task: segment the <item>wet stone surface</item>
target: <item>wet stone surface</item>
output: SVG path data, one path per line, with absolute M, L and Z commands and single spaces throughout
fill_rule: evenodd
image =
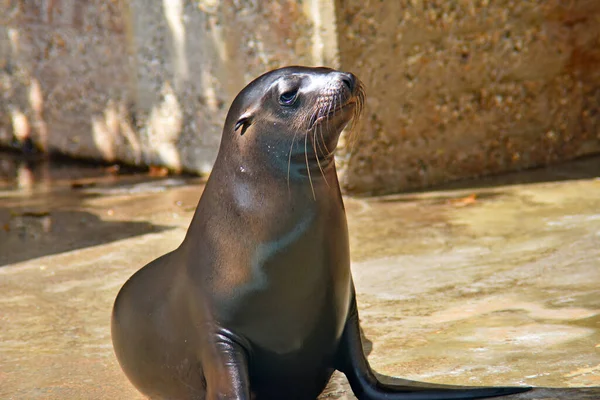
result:
M 381 373 L 415 380 L 464 385 L 530 385 L 542 387 L 513 399 L 600 399 L 600 180 L 595 178 L 600 168 L 598 157 L 558 167 L 462 184 L 427 192 L 367 199 L 346 198 L 353 263 L 366 350 L 375 369 Z M 200 179 L 156 177 L 124 174 L 100 167 L 70 167 L 18 162 L 2 154 L 0 165 L 0 399 L 57 399 L 61 398 L 142 399 L 120 371 L 110 344 L 110 311 L 116 293 L 128 277 L 146 263 L 180 245 L 203 187 Z M 322 398 L 353 399 L 343 375 L 335 375 Z

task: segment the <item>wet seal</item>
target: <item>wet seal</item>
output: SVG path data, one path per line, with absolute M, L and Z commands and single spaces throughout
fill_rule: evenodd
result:
M 521 392 L 529 388 L 466 388 L 399 380 L 397 385 L 381 383 L 373 373 L 363 352 L 355 294 L 351 275 L 347 223 L 333 156 L 340 135 L 345 126 L 359 115 L 365 100 L 363 86 L 354 75 L 325 68 L 287 67 L 269 72 L 255 79 L 237 95 L 228 113 L 217 158 L 185 238 L 179 248 L 151 262 L 136 273 L 126 282 L 116 298 L 112 318 L 112 339 L 119 363 L 129 379 L 143 393 L 151 399 L 316 399 L 336 369 L 345 374 L 356 396 L 361 400 L 458 399 L 481 398 Z

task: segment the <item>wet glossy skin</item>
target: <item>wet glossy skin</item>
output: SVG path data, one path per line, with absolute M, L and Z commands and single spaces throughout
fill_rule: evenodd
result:
M 385 386 L 377 382 L 362 352 L 350 267 L 348 237 L 345 213 L 334 164 L 326 152 L 335 148 L 340 132 L 353 116 L 362 94 L 359 82 L 354 76 L 323 68 L 290 67 L 265 74 L 247 86 L 234 101 L 226 120 L 219 154 L 185 239 L 179 248 L 142 268 L 124 285 L 115 302 L 112 329 L 114 348 L 122 368 L 135 386 L 151 398 L 186 399 L 221 398 L 250 399 L 252 395 L 259 399 L 315 399 L 325 386 L 334 368 L 346 374 L 359 399 L 438 399 L 471 398 L 510 393 L 513 389 L 441 390 Z

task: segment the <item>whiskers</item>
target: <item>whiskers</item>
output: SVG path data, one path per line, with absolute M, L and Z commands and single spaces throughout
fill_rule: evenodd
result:
M 313 195 L 313 199 L 316 200 L 316 196 L 314 188 L 312 181 L 308 159 L 307 144 L 308 138 L 308 134 L 309 133 L 305 134 L 305 138 L 304 149 L 305 157 L 307 172 L 311 189 Z
M 355 145 L 358 140 L 358 127 L 362 113 L 364 109 L 366 98 L 366 90 L 363 84 L 359 82 L 358 84 L 356 96 L 356 103 L 353 115 L 347 135 L 348 137 L 347 141 L 350 153 L 352 153 Z
M 304 161 L 313 198 L 316 201 L 316 193 L 311 171 L 311 163 L 309 159 L 309 142 L 312 149 L 312 156 L 326 185 L 331 187 L 324 170 L 331 163 L 335 148 L 330 149 L 327 144 L 332 139 L 325 134 L 332 128 L 333 121 L 339 125 L 339 120 L 333 119 L 337 112 L 341 112 L 347 105 L 354 104 L 353 112 L 347 132 L 347 146 L 351 152 L 357 140 L 358 123 L 365 105 L 366 96 L 365 87 L 359 81 L 355 93 L 351 99 L 344 99 L 344 91 L 331 88 L 318 98 L 311 112 L 306 113 L 294 122 L 294 135 L 289 149 L 287 177 L 288 190 L 291 194 L 290 183 L 290 177 L 291 163 L 297 136 L 304 135 Z
M 296 138 L 296 136 L 300 129 L 300 127 L 296 127 L 294 131 L 294 133 L 290 147 L 288 158 L 287 178 L 288 194 L 291 194 L 290 183 L 290 177 L 291 159 L 292 153 Z
M 312 134 L 312 141 L 314 156 L 322 176 L 327 186 L 330 187 L 329 184 L 322 167 L 318 156 L 318 152 L 317 147 L 320 149 L 318 150 L 323 152 L 323 150 L 317 140 L 316 135 L 317 129 L 313 129 Z M 321 138 L 323 137 L 321 128 L 319 131 L 321 134 Z M 326 148 L 325 144 L 323 140 L 324 147 L 327 152 L 327 146 Z

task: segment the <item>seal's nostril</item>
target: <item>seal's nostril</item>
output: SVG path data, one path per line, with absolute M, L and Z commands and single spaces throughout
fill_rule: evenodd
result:
M 343 83 L 347 86 L 351 93 L 352 92 L 353 92 L 355 84 L 355 79 L 353 75 L 351 74 L 343 73 L 342 75 L 342 79 Z

